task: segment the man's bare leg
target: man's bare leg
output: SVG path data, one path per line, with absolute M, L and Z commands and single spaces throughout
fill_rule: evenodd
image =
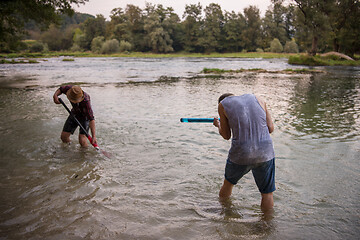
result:
M 61 135 L 61 139 L 63 143 L 69 143 L 71 142 L 70 137 L 71 133 L 62 131 Z
M 79 142 L 82 147 L 88 147 L 87 139 L 86 135 L 82 134 L 79 134 Z
M 230 182 L 225 179 L 224 178 L 224 182 L 220 190 L 219 195 L 219 196 L 221 200 L 225 200 L 229 198 L 231 196 L 233 187 L 234 185 L 230 183 Z
M 269 193 L 265 194 L 260 194 L 262 195 L 261 206 L 261 210 L 264 212 L 266 212 L 272 209 L 273 209 L 274 204 L 273 197 L 273 193 Z

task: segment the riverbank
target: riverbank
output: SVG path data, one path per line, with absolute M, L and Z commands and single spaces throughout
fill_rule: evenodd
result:
M 36 63 L 36 59 L 31 61 L 31 59 L 60 57 L 72 57 L 76 58 L 83 57 L 116 57 L 139 58 L 259 58 L 263 59 L 280 58 L 287 58 L 290 64 L 312 66 L 360 66 L 360 56 L 357 56 L 355 61 L 341 59 L 341 58 L 330 56 L 325 57 L 319 56 L 314 57 L 303 54 L 279 53 L 269 53 L 265 52 L 261 53 L 256 52 L 240 53 L 211 53 L 207 54 L 197 53 L 184 53 L 186 52 L 161 54 L 151 53 L 134 52 L 110 54 L 97 54 L 90 52 L 57 52 L 35 53 L 18 53 L 0 54 L 0 64 Z
M 118 53 L 112 54 L 98 54 L 90 52 L 55 52 L 33 53 L 27 53 L 18 53 L 0 54 L 0 58 L 39 58 L 62 57 L 127 57 L 150 58 L 166 58 L 189 57 L 198 57 L 221 58 L 275 58 L 288 58 L 295 54 L 279 53 L 259 53 L 255 52 L 243 53 L 211 53 L 207 54 L 197 53 L 185 53 L 187 52 L 174 53 L 160 54 L 148 52 L 147 53 L 139 52 Z
M 359 58 L 356 58 L 357 60 L 352 59 L 352 60 L 342 58 L 337 55 L 320 55 L 312 56 L 300 54 L 301 55 L 296 55 L 288 57 L 288 63 L 294 65 L 316 66 L 360 66 L 360 62 Z

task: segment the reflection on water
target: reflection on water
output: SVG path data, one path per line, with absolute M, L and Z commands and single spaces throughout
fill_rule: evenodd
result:
M 301 83 L 295 87 L 295 94 L 292 100 L 292 107 L 291 112 L 297 119 L 291 122 L 299 133 L 305 135 L 314 134 L 319 137 L 340 138 L 345 138 L 347 139 L 355 137 L 359 130 L 359 125 L 356 124 L 359 118 L 359 113 L 360 109 L 359 102 L 359 79 L 352 76 L 346 76 L 339 78 L 335 75 L 318 75 L 312 76 L 306 84 Z
M 359 198 L 360 170 L 358 162 L 360 149 L 359 140 L 360 72 L 358 68 L 326 68 L 327 74 L 299 75 L 253 73 L 241 73 L 232 77 L 190 78 L 204 67 L 214 66 L 222 68 L 237 69 L 247 66 L 270 69 L 285 69 L 283 60 L 254 60 L 178 59 L 158 60 L 124 59 L 76 59 L 74 65 L 52 59 L 39 66 L 5 66 L 0 69 L 0 172 L 2 177 L 0 181 L 0 238 L 5 239 L 192 239 L 264 239 L 297 239 L 338 238 L 355 239 L 359 232 Z M 251 174 L 246 175 L 234 189 L 231 200 L 225 203 L 219 202 L 217 194 L 222 183 L 229 142 L 222 139 L 211 124 L 180 123 L 180 117 L 216 117 L 217 97 L 226 91 L 237 94 L 254 93 L 266 99 L 277 128 L 272 135 L 276 153 L 276 180 L 277 190 L 274 195 L 275 207 L 273 215 L 264 215 L 259 208 L 261 198 Z M 91 148 L 83 149 L 78 146 L 76 135 L 71 145 L 61 144 L 60 133 L 67 114 L 65 109 L 52 103 L 52 96 L 58 85 L 71 82 L 80 82 L 84 90 L 90 94 L 97 124 L 97 137 L 100 147 L 114 155 L 109 159 Z M 131 78 L 125 77 L 126 69 L 130 72 Z

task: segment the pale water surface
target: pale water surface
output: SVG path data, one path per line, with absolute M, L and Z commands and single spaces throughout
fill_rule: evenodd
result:
M 325 73 L 312 75 L 292 74 L 241 73 L 235 76 L 206 78 L 199 74 L 204 67 L 229 69 L 254 68 L 277 70 L 296 67 L 288 65 L 285 59 L 237 59 L 185 58 L 163 59 L 107 58 L 76 58 L 74 62 L 64 62 L 59 58 L 52 58 L 35 65 L 0 65 L 0 72 L 0 224 L 0 239 L 358 239 L 360 232 L 360 136 L 360 67 L 343 67 L 321 68 Z M 230 142 L 222 139 L 211 124 L 180 123 L 180 117 L 212 117 L 217 115 L 217 97 L 224 92 L 232 92 L 236 94 L 253 93 L 263 97 L 267 102 L 273 117 L 276 129 L 272 135 L 276 153 L 276 176 L 275 209 L 272 216 L 264 216 L 259 208 L 260 196 L 250 173 L 234 189 L 231 201 L 225 205 L 220 203 L 217 195 L 223 180 L 224 167 Z M 114 155 L 110 160 L 92 148 L 82 149 L 78 146 L 76 133 L 70 146 L 62 144 L 59 137 L 67 113 L 63 107 L 52 102 L 52 95 L 60 84 L 78 83 L 90 94 L 97 125 L 97 137 L 100 147 Z

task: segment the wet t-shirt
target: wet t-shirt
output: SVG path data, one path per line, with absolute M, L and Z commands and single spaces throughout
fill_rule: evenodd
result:
M 266 122 L 266 113 L 252 93 L 239 96 L 233 96 L 227 97 L 223 100 L 221 102 L 227 115 L 229 124 L 232 134 L 232 140 L 231 147 L 229 151 L 228 158 L 231 162 L 242 165 L 248 165 L 267 161 L 273 159 L 275 156 L 272 140 Z

